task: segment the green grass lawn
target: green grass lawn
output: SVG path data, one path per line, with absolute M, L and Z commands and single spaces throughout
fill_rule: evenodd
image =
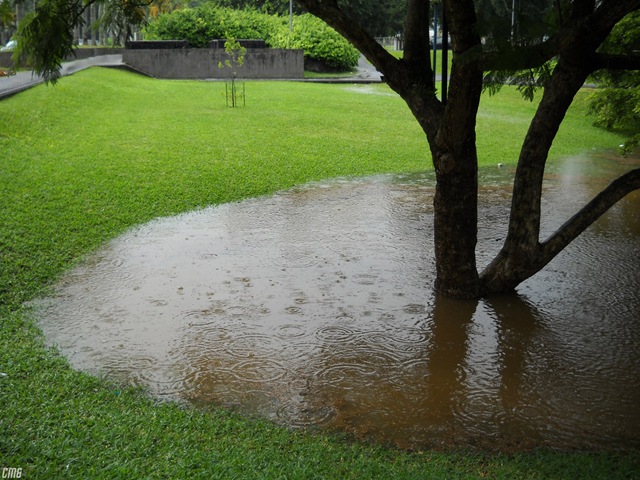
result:
M 246 108 L 225 108 L 222 82 L 158 81 L 115 70 L 93 69 L 63 78 L 56 87 L 40 86 L 0 102 L 0 467 L 22 468 L 22 478 L 467 478 L 637 478 L 640 474 L 640 453 L 564 452 L 541 451 L 509 454 L 474 452 L 407 452 L 354 442 L 334 435 L 291 430 L 217 409 L 201 411 L 174 404 L 160 404 L 141 393 L 71 370 L 65 360 L 46 348 L 24 302 L 44 293 L 62 273 L 105 242 L 135 224 L 208 205 L 273 193 L 297 184 L 330 177 L 416 171 L 431 168 L 426 140 L 407 108 L 385 85 L 363 86 L 276 82 L 248 82 Z M 478 127 L 480 158 L 483 165 L 515 162 L 519 145 L 534 106 L 521 100 L 512 89 L 505 89 L 499 96 L 483 98 Z M 620 136 L 591 127 L 582 93 L 560 134 L 554 155 L 559 156 L 596 148 L 612 148 L 623 142 Z

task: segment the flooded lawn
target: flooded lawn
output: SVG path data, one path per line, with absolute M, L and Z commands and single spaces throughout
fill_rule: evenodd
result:
M 273 196 L 214 207 L 144 225 L 115 240 L 62 280 L 55 296 L 42 301 L 41 324 L 49 343 L 57 345 L 74 367 L 121 382 L 143 386 L 159 397 L 201 404 L 215 404 L 263 416 L 285 425 L 335 429 L 406 448 L 465 446 L 502 449 L 548 446 L 564 448 L 640 448 L 640 192 L 630 195 L 515 294 L 474 301 L 453 301 L 433 294 L 432 213 L 433 179 L 429 173 L 334 181 L 306 186 Z M 614 176 L 640 162 L 595 156 L 569 159 L 556 165 L 547 180 L 543 204 L 546 234 L 561 224 Z M 484 265 L 498 250 L 504 237 L 512 171 L 496 168 L 482 172 L 478 265 Z

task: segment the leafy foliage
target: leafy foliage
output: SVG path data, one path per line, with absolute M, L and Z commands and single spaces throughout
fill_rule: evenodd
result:
M 303 49 L 305 58 L 320 60 L 332 67 L 339 69 L 347 70 L 356 66 L 359 58 L 359 52 L 346 40 L 342 36 L 320 19 L 310 14 L 305 14 L 295 18 L 293 32 L 282 30 L 273 40 L 273 46 L 283 48 L 294 48 Z
M 368 33 L 377 36 L 392 36 L 402 32 L 404 28 L 404 20 L 407 10 L 407 6 L 406 2 L 399 2 L 395 0 L 339 0 L 339 5 L 353 20 L 363 26 Z
M 339 6 L 344 9 L 353 20 L 363 25 L 368 32 L 373 35 L 390 36 L 403 31 L 404 19 L 406 12 L 406 3 L 395 0 L 339 0 Z M 295 2 L 290 6 L 289 0 L 215 0 L 216 5 L 240 10 L 245 9 L 254 9 L 262 13 L 274 15 L 288 16 L 291 6 L 295 15 L 302 15 L 306 11 Z
M 14 15 L 12 6 L 8 0 L 0 0 L 0 26 L 5 27 L 11 25 L 14 19 Z
M 226 105 L 234 108 L 239 106 L 239 101 L 241 98 L 245 102 L 244 85 L 241 93 L 238 89 L 236 83 L 237 71 L 244 63 L 246 48 L 239 43 L 235 38 L 229 38 L 224 45 L 226 54 L 228 58 L 223 62 L 219 62 L 218 67 L 228 69 L 231 73 L 231 77 L 226 83 Z
M 260 13 L 254 10 L 236 10 L 229 8 L 220 7 L 210 4 L 203 4 L 195 8 L 189 8 L 166 14 L 161 14 L 144 29 L 145 38 L 152 40 L 186 40 L 194 47 L 206 47 L 211 40 L 218 38 L 226 38 L 263 39 L 269 44 L 272 37 L 275 33 L 284 23 L 284 19 L 279 17 Z
M 19 25 L 18 37 L 22 39 L 14 52 L 13 59 L 16 64 L 25 63 L 31 65 L 35 72 L 43 77 L 45 81 L 55 83 L 60 76 L 59 72 L 63 59 L 73 54 L 73 26 L 83 23 L 81 16 L 84 9 L 81 1 L 75 0 L 43 0 L 36 8 L 35 12 L 27 15 Z
M 543 87 L 546 81 L 550 78 L 553 71 L 553 62 L 548 62 L 539 67 L 523 70 L 507 70 L 493 71 L 489 72 L 485 75 L 483 88 L 492 95 L 500 91 L 503 85 L 512 85 L 517 86 L 517 90 L 521 93 L 522 97 L 530 101 L 533 101 L 535 93 L 539 88 Z
M 254 10 L 237 10 L 206 4 L 197 7 L 176 11 L 170 14 L 161 14 L 144 29 L 145 37 L 151 40 L 187 40 L 193 47 L 205 47 L 214 38 L 241 38 L 262 39 L 270 46 L 276 48 L 296 48 L 303 49 L 306 58 L 322 61 L 334 68 L 348 70 L 357 64 L 359 53 L 355 48 L 333 29 L 321 20 L 309 14 L 295 16 L 293 33 L 289 31 L 288 18 L 260 13 Z
M 596 73 L 593 78 L 601 86 L 590 97 L 590 113 L 595 116 L 595 125 L 611 129 L 616 127 L 638 132 L 640 128 L 640 72 L 634 71 L 615 71 L 603 70 Z M 640 11 L 636 11 L 626 17 L 615 27 L 602 47 L 601 52 L 620 55 L 632 55 L 640 50 Z M 636 146 L 640 143 L 640 134 L 637 134 L 625 145 L 629 148 Z
M 215 0 L 215 3 L 220 6 L 225 7 L 232 8 L 237 10 L 252 9 L 258 10 L 259 12 L 272 15 L 289 15 L 290 4 L 289 0 Z M 295 14 L 303 13 L 303 9 L 295 2 L 292 3 L 293 10 Z

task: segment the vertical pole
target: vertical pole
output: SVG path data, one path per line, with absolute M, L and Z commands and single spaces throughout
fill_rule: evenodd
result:
M 448 51 L 449 47 L 448 36 L 448 30 L 445 12 L 443 8 L 442 17 L 442 65 L 441 86 L 442 90 L 441 97 L 442 103 L 446 105 L 447 101 L 448 79 Z
M 293 0 L 289 0 L 289 23 L 289 27 L 291 33 L 293 30 Z
M 511 26 L 511 39 L 513 45 L 515 42 L 515 0 L 512 0 L 512 5 Z
M 433 6 L 434 10 L 434 25 L 433 32 L 434 30 L 433 41 L 433 81 L 435 86 L 437 75 L 436 77 L 437 59 L 437 40 L 438 18 L 438 4 L 435 2 Z

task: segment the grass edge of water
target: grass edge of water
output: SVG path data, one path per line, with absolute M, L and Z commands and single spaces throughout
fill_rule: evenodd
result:
M 266 421 L 241 417 L 220 408 L 205 412 L 175 404 L 161 404 L 139 391 L 115 385 L 111 382 L 72 370 L 66 360 L 44 345 L 42 336 L 27 308 L 14 304 L 0 307 L 0 374 L 0 410 L 0 467 L 24 468 L 24 478 L 118 478 L 123 477 L 264 478 L 474 478 L 632 478 L 640 472 L 640 454 L 636 452 L 621 453 L 536 451 L 513 454 L 497 454 L 477 452 L 406 452 L 387 447 L 358 442 L 340 435 L 303 432 L 276 426 Z M 36 260 L 44 275 L 25 279 L 19 286 L 26 291 L 18 297 L 28 299 L 41 292 L 64 271 L 122 227 L 111 226 L 87 242 L 81 242 L 59 259 L 44 258 Z M 273 185 L 251 187 L 245 191 L 265 194 L 278 189 L 276 178 Z M 362 166 L 350 167 L 346 158 L 346 171 L 353 172 Z M 166 206 L 169 213 L 181 207 Z M 322 171 L 311 178 L 323 178 Z M 290 186 L 300 182 L 292 178 Z M 43 285 L 40 278 L 49 279 Z

